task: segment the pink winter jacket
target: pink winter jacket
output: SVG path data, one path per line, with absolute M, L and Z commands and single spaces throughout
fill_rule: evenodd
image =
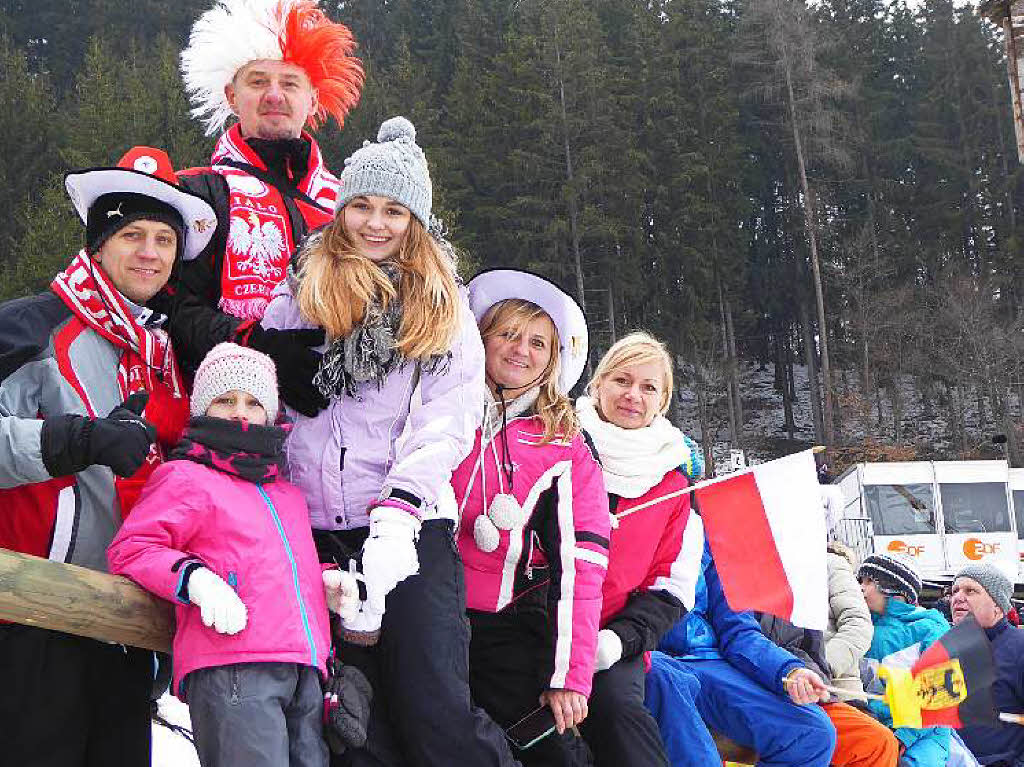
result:
M 325 674 L 330 642 L 329 622 L 319 562 L 312 538 L 306 503 L 296 487 L 283 479 L 261 486 L 188 460 L 175 460 L 159 466 L 145 485 L 140 499 L 107 550 L 111 573 L 126 575 L 151 592 L 176 604 L 177 626 L 173 643 L 174 693 L 184 700 L 181 682 L 192 670 L 236 663 L 261 662 L 287 662 L 313 666 Z M 247 626 L 235 636 L 222 635 L 202 623 L 200 609 L 191 603 L 181 580 L 187 564 L 199 561 L 234 587 L 248 610 Z
M 548 584 L 548 612 L 554 632 L 554 671 L 547 688 L 573 690 L 584 695 L 590 695 L 602 599 L 602 585 L 607 568 L 610 526 L 609 507 L 601 470 L 583 437 L 540 445 L 544 427 L 537 417 L 512 418 L 506 426 L 509 450 L 515 467 L 512 492 L 528 516 L 525 526 L 499 533 L 498 549 L 487 554 L 475 544 L 474 523 L 499 491 L 497 456 L 503 440 L 500 433 L 481 450 L 481 432 L 478 428 L 473 451 L 453 473 L 452 482 L 461 516 L 458 544 L 465 568 L 468 609 L 496 613 L 535 589 Z

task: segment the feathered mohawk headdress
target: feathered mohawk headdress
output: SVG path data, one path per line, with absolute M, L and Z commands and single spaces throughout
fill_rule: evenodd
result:
M 330 21 L 317 6 L 318 0 L 217 0 L 215 6 L 201 15 L 193 26 L 188 46 L 181 55 L 181 69 L 186 89 L 194 106 L 191 114 L 204 122 L 208 136 L 221 131 L 232 112 L 223 89 L 242 67 L 254 60 L 284 61 L 302 67 L 318 94 L 318 108 L 308 120 L 313 129 L 332 115 L 341 126 L 347 113 L 358 102 L 364 78 L 364 71 L 360 60 L 352 55 L 356 47 L 355 39 L 347 26 Z

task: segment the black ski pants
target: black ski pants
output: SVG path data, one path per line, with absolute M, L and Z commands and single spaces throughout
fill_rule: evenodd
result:
M 153 652 L 18 624 L 1 624 L 0 629 L 0 716 L 4 734 L 0 748 L 0 763 L 25 767 L 149 767 L 151 758 L 151 696 L 154 674 Z
M 595 674 L 589 705 L 589 714 L 579 728 L 593 754 L 596 767 L 668 767 L 669 762 L 656 721 L 644 705 L 645 690 L 643 656 L 619 661 L 609 669 Z
M 366 747 L 332 758 L 332 767 L 439 767 L 518 767 L 502 730 L 470 697 L 469 670 L 469 626 L 465 614 L 466 597 L 463 567 L 454 538 L 454 523 L 447 520 L 424 521 L 417 545 L 419 573 L 403 581 L 388 595 L 380 642 L 370 649 L 343 643 L 337 648 L 340 661 L 358 667 L 372 684 L 373 698 Z M 344 562 L 344 557 L 360 549 L 368 528 L 339 533 L 314 532 L 321 560 Z
M 513 604 L 498 614 L 473 610 L 469 612 L 472 630 L 470 649 L 470 678 L 473 697 L 503 728 L 507 728 L 540 706 L 539 697 L 546 689 L 553 671 L 553 642 L 546 612 L 532 605 L 525 608 Z M 525 767 L 584 767 L 590 763 L 590 756 L 583 741 L 568 731 L 561 735 L 554 733 L 544 738 L 528 749 L 515 752 Z

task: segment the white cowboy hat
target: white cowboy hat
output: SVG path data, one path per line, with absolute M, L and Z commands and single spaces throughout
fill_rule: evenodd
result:
M 477 274 L 468 284 L 470 306 L 478 323 L 490 308 L 501 301 L 508 299 L 522 299 L 534 303 L 546 312 L 553 322 L 559 336 L 560 348 L 560 366 L 558 388 L 563 394 L 568 394 L 581 377 L 586 365 L 588 353 L 588 331 L 584 313 L 576 301 L 551 281 L 534 273 L 510 269 L 490 269 Z
M 143 146 L 137 146 L 128 151 L 115 167 L 94 168 L 70 172 L 65 177 L 65 185 L 72 202 L 83 223 L 87 224 L 90 207 L 103 195 L 114 193 L 133 193 L 153 198 L 175 209 L 182 216 L 184 241 L 181 253 L 184 260 L 194 259 L 208 245 L 216 228 L 217 221 L 215 211 L 204 199 L 180 186 L 169 157 L 161 150 Z

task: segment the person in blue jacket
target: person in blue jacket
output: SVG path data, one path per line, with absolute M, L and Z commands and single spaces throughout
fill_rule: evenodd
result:
M 951 627 L 938 610 L 922 608 L 917 604 L 922 584 L 920 577 L 909 562 L 884 554 L 872 554 L 865 559 L 858 570 L 858 579 L 872 618 L 874 632 L 871 645 L 865 657 L 877 661 L 916 645 L 921 653 Z M 905 749 L 899 761 L 900 767 L 944 767 L 949 757 L 950 728 L 946 727 L 914 728 L 900 727 L 893 731 Z M 887 704 L 880 701 L 869 701 L 870 710 L 881 721 L 891 728 L 892 720 Z
M 645 701 L 658 723 L 672 767 L 703 767 L 721 763 L 710 732 L 718 732 L 739 744 L 756 749 L 761 767 L 824 767 L 830 763 L 836 744 L 835 729 L 822 709 L 812 704 L 829 699 L 821 679 L 796 657 L 764 637 L 753 614 L 729 609 L 709 548 L 704 549 L 694 608 L 675 624 L 652 655 L 652 667 L 645 680 Z

